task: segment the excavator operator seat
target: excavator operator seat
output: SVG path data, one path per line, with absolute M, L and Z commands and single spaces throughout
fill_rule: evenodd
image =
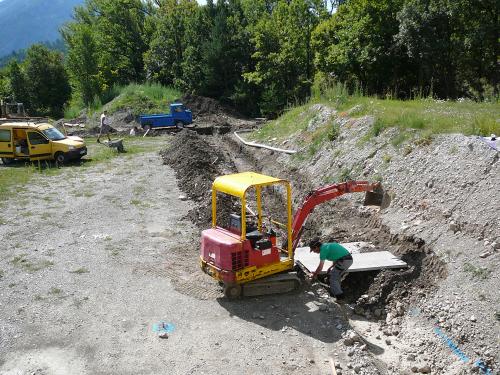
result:
M 246 239 L 247 239 L 251 242 L 252 248 L 254 248 L 255 249 L 258 242 L 263 238 L 263 234 L 257 230 L 255 230 L 246 234 Z
M 228 230 L 233 233 L 237 234 L 241 234 L 241 216 L 236 214 L 232 213 L 229 218 L 229 223 Z

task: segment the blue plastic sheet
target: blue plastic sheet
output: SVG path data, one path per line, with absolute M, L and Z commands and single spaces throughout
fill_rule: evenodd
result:
M 447 346 L 451 349 L 453 353 L 457 356 L 465 363 L 469 361 L 470 359 L 465 353 L 461 351 L 455 343 L 442 332 L 442 330 L 435 326 L 434 330 L 435 334 L 443 340 Z M 479 368 L 481 374 L 490 375 L 492 374 L 492 370 L 489 368 L 487 366 L 482 360 L 478 359 L 474 364 L 474 366 Z
M 175 326 L 171 323 L 161 321 L 159 322 L 154 324 L 153 327 L 153 331 L 157 333 L 171 333 L 175 330 Z

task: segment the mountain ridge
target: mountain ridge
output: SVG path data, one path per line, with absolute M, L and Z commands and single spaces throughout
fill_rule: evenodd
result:
M 15 51 L 27 48 L 31 45 L 38 42 L 52 42 L 61 38 L 59 31 L 60 27 L 66 22 L 71 20 L 72 13 L 75 6 L 83 4 L 84 0 L 2 0 L 0 3 L 0 29 L 3 35 L 2 42 L 0 45 L 0 57 L 7 55 Z

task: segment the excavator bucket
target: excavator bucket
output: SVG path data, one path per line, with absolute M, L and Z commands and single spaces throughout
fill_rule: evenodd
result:
M 376 189 L 375 188 L 373 192 L 366 192 L 365 196 L 364 205 L 365 206 L 380 206 L 381 208 L 385 208 L 389 206 L 390 202 L 390 197 L 383 189 L 381 185 L 378 185 Z

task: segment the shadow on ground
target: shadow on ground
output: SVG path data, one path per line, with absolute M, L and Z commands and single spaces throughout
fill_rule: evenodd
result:
M 231 301 L 225 298 L 218 298 L 217 302 L 233 316 L 275 331 L 289 332 L 294 330 L 326 343 L 332 343 L 341 339 L 341 331 L 335 327 L 341 324 L 345 326 L 343 313 L 340 306 L 326 300 L 320 301 L 319 296 L 312 290 L 301 289 L 297 292 L 287 294 L 256 297 L 249 297 Z

